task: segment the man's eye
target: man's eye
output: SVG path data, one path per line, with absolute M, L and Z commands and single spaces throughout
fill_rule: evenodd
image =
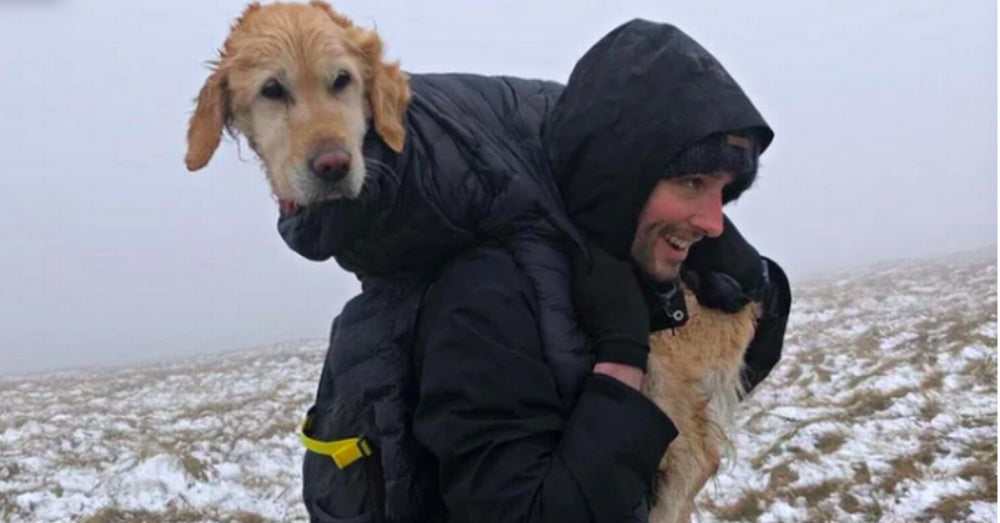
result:
M 264 84 L 261 89 L 260 94 L 266 98 L 274 100 L 284 100 L 287 96 L 287 92 L 285 89 L 277 80 L 271 79 Z
M 695 190 L 699 190 L 704 187 L 705 181 L 699 176 L 688 176 L 683 181 L 684 185 L 689 188 Z

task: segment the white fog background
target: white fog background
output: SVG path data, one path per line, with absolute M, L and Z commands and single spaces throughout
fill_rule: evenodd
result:
M 331 262 L 311 263 L 287 249 L 275 230 L 277 212 L 251 150 L 225 140 L 208 168 L 191 175 L 183 166 L 186 123 L 207 67 L 245 1 L 174 0 L 166 2 L 43 0 L 0 3 L 0 340 L 0 374 L 142 360 L 258 346 L 280 341 L 325 337 L 332 317 L 359 288 L 355 279 Z M 676 24 L 716 55 L 741 84 L 777 133 L 765 156 L 758 184 L 727 212 L 762 252 L 780 261 L 795 282 L 826 272 L 863 266 L 876 261 L 929 256 L 996 246 L 997 43 L 995 2 L 733 1 L 571 1 L 421 2 L 357 0 L 333 3 L 362 26 L 377 26 L 389 54 L 411 72 L 450 71 L 508 74 L 565 81 L 576 60 L 606 32 L 635 16 Z

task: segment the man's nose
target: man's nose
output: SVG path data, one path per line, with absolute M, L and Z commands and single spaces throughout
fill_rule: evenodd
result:
M 724 221 L 722 207 L 722 196 L 721 192 L 706 195 L 699 204 L 697 211 L 691 220 L 691 224 L 701 230 L 707 238 L 715 238 L 721 235 L 724 229 Z

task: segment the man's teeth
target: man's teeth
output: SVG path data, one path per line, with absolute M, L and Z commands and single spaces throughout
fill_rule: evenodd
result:
M 664 239 L 674 248 L 678 250 L 686 250 L 694 241 L 684 239 L 676 236 L 666 236 Z

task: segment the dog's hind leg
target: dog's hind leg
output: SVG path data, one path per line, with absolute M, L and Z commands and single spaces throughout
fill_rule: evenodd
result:
M 669 447 L 660 471 L 655 502 L 650 514 L 650 523 L 680 523 L 690 521 L 695 509 L 694 500 L 706 482 L 718 470 L 719 460 L 718 453 L 714 452 L 701 441 L 680 435 Z

